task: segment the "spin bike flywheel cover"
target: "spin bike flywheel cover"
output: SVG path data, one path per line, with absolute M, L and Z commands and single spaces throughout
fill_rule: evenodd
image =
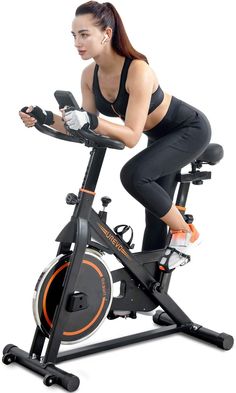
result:
M 100 253 L 91 249 L 87 249 L 83 259 L 77 280 L 74 293 L 82 296 L 85 300 L 85 305 L 76 311 L 64 311 L 67 313 L 66 324 L 62 339 L 62 344 L 74 343 L 83 340 L 95 332 L 107 316 L 112 302 L 112 278 L 109 270 L 102 258 Z M 36 285 L 33 298 L 33 310 L 35 321 L 46 337 L 50 337 L 50 332 L 54 324 L 52 324 L 54 313 L 59 303 L 63 288 L 64 279 L 69 265 L 70 255 L 61 255 L 56 257 L 46 269 L 41 274 Z

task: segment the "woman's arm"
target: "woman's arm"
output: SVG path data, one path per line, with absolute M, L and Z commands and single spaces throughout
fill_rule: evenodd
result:
M 99 114 L 96 108 L 93 94 L 91 90 L 88 85 L 87 80 L 92 80 L 92 75 L 91 71 L 94 72 L 90 64 L 89 66 L 85 68 L 82 74 L 81 83 L 82 96 L 83 98 L 82 102 L 82 106 L 84 110 L 97 115 Z M 64 126 L 64 121 L 62 116 L 53 113 L 53 123 L 50 127 L 64 134 L 68 134 L 68 132 Z M 19 114 L 22 120 L 26 127 L 32 127 L 36 124 L 37 120 L 33 117 L 27 114 L 32 111 L 34 107 L 30 106 L 27 111 L 27 113 L 19 111 Z
M 75 130 L 81 128 L 86 122 L 90 123 L 91 129 L 97 133 L 103 135 L 108 136 L 114 139 L 122 141 L 126 146 L 131 148 L 135 146 L 139 140 L 143 131 L 147 118 L 153 87 L 153 75 L 151 70 L 147 64 L 143 61 L 135 60 L 133 63 L 129 73 L 129 79 L 127 85 L 127 90 L 129 94 L 129 98 L 125 120 L 125 125 L 119 125 L 103 119 L 97 116 L 97 112 L 95 104 L 94 95 L 90 86 L 92 78 L 91 65 L 86 68 L 83 73 L 81 82 L 81 86 L 83 98 L 83 108 L 86 112 L 72 111 L 63 115 L 69 127 Z
M 25 126 L 29 128 L 34 126 L 37 122 L 37 119 L 29 114 L 34 108 L 33 106 L 29 106 L 25 113 L 21 111 L 19 113 L 21 119 L 25 125 Z M 53 115 L 53 124 L 52 124 L 49 126 L 60 132 L 64 133 L 68 133 L 64 127 L 64 122 L 61 116 L 54 114 Z M 43 113 L 42 109 L 38 107 L 39 110 Z
M 67 134 L 68 134 L 68 132 L 65 128 L 64 126 L 64 122 L 61 116 L 54 114 L 53 113 L 53 117 L 54 123 L 50 126 L 54 129 L 62 133 Z

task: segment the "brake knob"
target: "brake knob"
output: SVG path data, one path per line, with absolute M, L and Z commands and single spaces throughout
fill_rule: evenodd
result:
M 66 197 L 66 203 L 69 205 L 73 205 L 78 204 L 79 200 L 79 198 L 73 193 L 69 193 Z
M 111 203 L 112 200 L 110 200 L 112 199 L 106 196 L 105 196 L 101 198 L 103 208 L 106 208 L 107 207 L 109 203 Z

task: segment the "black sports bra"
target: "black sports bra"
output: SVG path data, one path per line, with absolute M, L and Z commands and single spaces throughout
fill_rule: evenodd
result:
M 96 64 L 94 71 L 93 80 L 93 91 L 95 98 L 95 104 L 98 111 L 106 116 L 113 117 L 119 117 L 124 120 L 127 107 L 128 103 L 129 95 L 125 89 L 125 85 L 127 77 L 129 67 L 133 59 L 129 58 L 125 58 L 124 65 L 122 69 L 118 94 L 116 99 L 112 103 L 105 98 L 103 96 L 100 89 L 98 78 L 98 70 L 99 66 Z M 152 94 L 148 114 L 152 112 L 160 105 L 163 100 L 164 96 L 162 89 L 158 86 L 157 90 Z

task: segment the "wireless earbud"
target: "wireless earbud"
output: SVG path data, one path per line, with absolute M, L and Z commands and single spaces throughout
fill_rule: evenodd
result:
M 109 36 L 106 34 L 105 34 L 103 39 L 101 43 L 102 44 L 103 44 L 109 40 Z

